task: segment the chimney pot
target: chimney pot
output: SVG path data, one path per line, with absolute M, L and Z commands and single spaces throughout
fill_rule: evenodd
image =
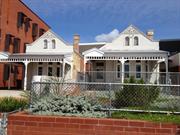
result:
M 76 34 L 74 34 L 73 42 L 73 46 L 74 50 L 78 52 L 79 54 L 79 45 L 80 39 L 80 35 Z
M 154 35 L 154 30 L 148 30 L 146 34 L 148 38 L 152 40 Z

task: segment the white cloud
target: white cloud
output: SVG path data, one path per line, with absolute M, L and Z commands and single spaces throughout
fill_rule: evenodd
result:
M 120 32 L 116 29 L 113 30 L 109 33 L 108 34 L 104 34 L 104 33 L 96 36 L 95 39 L 97 42 L 110 42 L 116 38 L 118 37 L 119 33 Z

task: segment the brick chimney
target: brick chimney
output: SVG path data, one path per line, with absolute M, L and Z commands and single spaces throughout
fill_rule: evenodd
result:
M 78 52 L 79 54 L 79 45 L 80 39 L 80 35 L 76 34 L 75 34 L 73 38 L 73 47 L 74 51 Z
M 148 30 L 146 34 L 149 39 L 153 40 L 154 32 L 154 30 Z

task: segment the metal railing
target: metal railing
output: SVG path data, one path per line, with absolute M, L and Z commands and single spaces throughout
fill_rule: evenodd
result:
M 178 72 L 167 72 L 169 73 L 163 72 L 135 72 L 133 71 L 129 72 L 125 72 L 107 71 L 89 71 L 84 74 L 84 81 L 87 82 L 97 82 L 114 83 L 121 83 L 122 81 L 122 75 L 124 79 L 124 80 L 128 79 L 132 76 L 137 79 L 143 79 L 146 84 L 152 83 L 153 84 L 180 84 L 180 73 Z
M 180 113 L 180 85 L 170 85 L 150 84 L 146 84 L 114 83 L 99 83 L 87 82 L 77 83 L 69 83 L 39 82 L 34 82 L 31 87 L 31 103 L 36 101 L 50 94 L 60 95 L 58 96 L 66 95 L 73 96 L 82 95 L 86 97 L 100 105 L 102 110 L 111 111 L 119 110 L 124 111 L 122 110 L 131 111 L 140 111 L 138 112 L 144 111 L 157 112 L 176 113 Z

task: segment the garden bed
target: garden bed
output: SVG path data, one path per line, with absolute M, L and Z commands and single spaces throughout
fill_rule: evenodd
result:
M 8 135 L 86 135 L 117 135 L 121 134 L 122 135 L 127 134 L 150 135 L 154 134 L 163 135 L 176 135 L 180 134 L 179 127 L 180 129 L 180 125 L 176 124 L 166 123 L 158 123 L 136 120 L 115 119 L 103 118 L 93 118 L 71 117 L 50 116 L 32 115 L 21 112 L 22 113 L 19 113 L 13 114 L 8 117 Z
M 140 120 L 144 120 L 152 122 L 159 122 L 168 123 L 172 123 L 180 125 L 180 115 L 170 114 L 165 114 L 149 113 L 145 113 L 129 112 L 115 112 L 113 113 L 112 114 L 112 118 L 125 119 Z

